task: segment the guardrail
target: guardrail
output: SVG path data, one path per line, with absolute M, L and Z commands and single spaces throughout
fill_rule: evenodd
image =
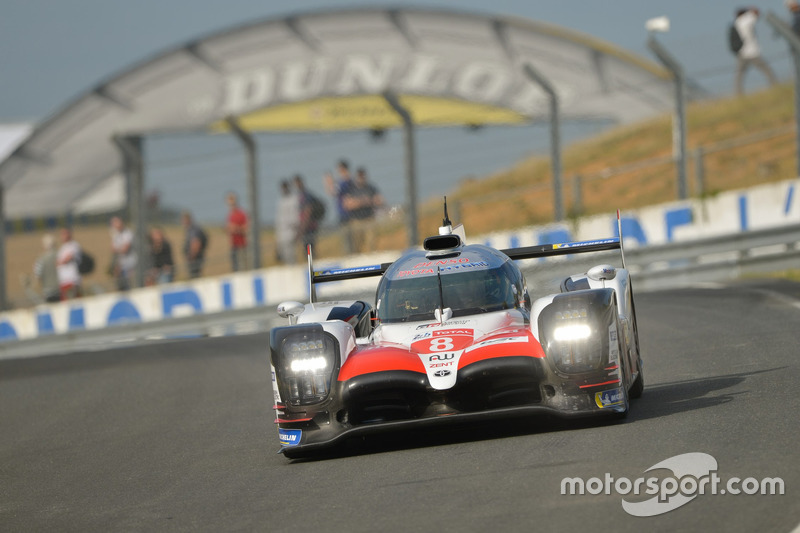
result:
M 746 273 L 760 273 L 800 268 L 800 224 L 683 242 L 660 245 L 626 251 L 626 257 L 637 287 L 643 291 L 709 281 L 719 281 L 735 279 Z
M 733 280 L 746 273 L 756 273 L 800 268 L 800 224 L 655 246 L 626 249 L 626 261 L 638 292 L 672 288 L 703 282 Z M 111 326 L 103 329 L 42 336 L 32 339 L 0 343 L 0 359 L 11 359 L 105 349 L 111 346 L 122 346 L 155 339 L 192 336 L 215 336 L 261 332 L 285 322 L 276 315 L 273 305 L 140 323 Z M 583 272 L 591 266 L 605 262 L 619 263 L 619 255 L 616 251 L 580 256 L 566 256 L 544 263 L 539 260 L 525 260 L 521 266 L 528 280 L 529 287 L 550 287 L 571 273 Z M 336 297 L 372 300 L 375 295 L 362 292 L 355 293 L 343 292 Z

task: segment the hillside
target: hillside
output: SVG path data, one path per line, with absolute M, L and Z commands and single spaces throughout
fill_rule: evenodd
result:
M 796 177 L 793 86 L 785 84 L 743 97 L 698 102 L 689 106 L 687 113 L 689 152 L 701 146 L 706 152 L 704 157 L 705 181 L 704 195 L 713 195 L 721 191 Z M 563 152 L 563 164 L 565 211 L 571 215 L 576 215 L 572 199 L 574 195 L 572 177 L 580 174 L 583 178 L 581 215 L 640 207 L 677 199 L 676 170 L 670 156 L 672 152 L 672 124 L 670 116 L 662 116 L 645 122 L 613 129 L 597 137 L 568 146 Z M 448 195 L 448 203 L 455 204 L 471 235 L 524 225 L 552 222 L 554 212 L 549 158 L 538 156 L 526 159 L 482 179 L 466 181 Z M 421 210 L 420 227 L 436 227 L 441 216 L 441 199 L 429 199 Z M 405 229 L 384 227 L 380 244 L 388 249 L 392 243 L 404 243 Z M 690 158 L 687 165 L 688 189 L 691 196 L 697 196 L 694 158 Z

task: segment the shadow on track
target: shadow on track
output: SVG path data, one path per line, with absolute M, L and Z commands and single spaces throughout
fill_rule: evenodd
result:
M 292 462 L 308 462 L 421 448 L 451 445 L 461 443 L 500 439 L 562 431 L 572 431 L 662 417 L 712 407 L 733 401 L 735 397 L 747 391 L 740 391 L 708 396 L 713 393 L 734 387 L 745 382 L 748 377 L 764 373 L 781 371 L 785 366 L 771 369 L 665 383 L 645 388 L 645 392 L 641 399 L 633 400 L 629 416 L 624 421 L 610 417 L 596 417 L 572 419 L 563 419 L 547 415 L 533 416 L 529 418 L 503 419 L 493 423 L 470 424 L 451 426 L 441 429 L 413 430 L 351 439 L 329 450 L 318 452 L 308 457 L 293 459 Z
M 718 376 L 663 383 L 645 388 L 645 392 L 641 399 L 634 402 L 627 421 L 645 420 L 712 407 L 733 401 L 736 396 L 749 392 L 744 390 L 719 394 L 713 394 L 736 386 L 745 382 L 748 377 L 760 374 L 781 371 L 787 367 L 777 367 L 775 368 Z

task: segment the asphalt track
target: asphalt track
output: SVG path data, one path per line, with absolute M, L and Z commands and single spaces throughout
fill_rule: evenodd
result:
M 0 363 L 0 531 L 572 531 L 792 531 L 800 522 L 800 360 L 797 341 L 800 321 L 800 285 L 776 281 L 643 294 L 636 301 L 648 386 L 625 422 L 610 424 L 575 424 L 536 419 L 443 432 L 409 434 L 353 443 L 338 453 L 320 460 L 292 462 L 275 453 L 278 448 L 272 417 L 268 366 L 265 358 L 266 334 L 224 338 L 185 340 L 98 352 Z M 703 495 L 668 513 L 646 518 L 631 517 L 622 509 L 620 494 L 571 496 L 559 494 L 563 477 L 641 477 L 652 464 L 687 452 L 704 452 L 717 458 L 720 477 L 782 477 L 786 495 Z

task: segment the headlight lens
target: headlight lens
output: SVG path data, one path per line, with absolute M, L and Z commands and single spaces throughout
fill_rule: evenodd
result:
M 584 293 L 570 293 L 557 296 L 552 303 L 544 309 L 539 318 L 540 341 L 548 357 L 559 371 L 568 374 L 577 374 L 595 371 L 602 368 L 606 361 L 605 355 L 608 351 L 608 334 L 609 326 L 615 319 L 614 308 L 612 304 L 613 292 L 601 291 L 588 291 Z
M 318 324 L 309 326 L 280 328 L 280 332 L 273 332 L 274 339 L 272 341 L 274 362 L 277 358 L 276 371 L 282 398 L 286 403 L 294 405 L 304 405 L 318 403 L 326 399 L 330 393 L 331 381 L 338 359 L 338 344 L 335 338 L 326 332 Z
M 560 326 L 556 327 L 553 332 L 553 337 L 555 341 L 564 342 L 569 342 L 583 340 L 589 338 L 591 335 L 591 328 L 585 324 L 569 324 L 571 325 Z

